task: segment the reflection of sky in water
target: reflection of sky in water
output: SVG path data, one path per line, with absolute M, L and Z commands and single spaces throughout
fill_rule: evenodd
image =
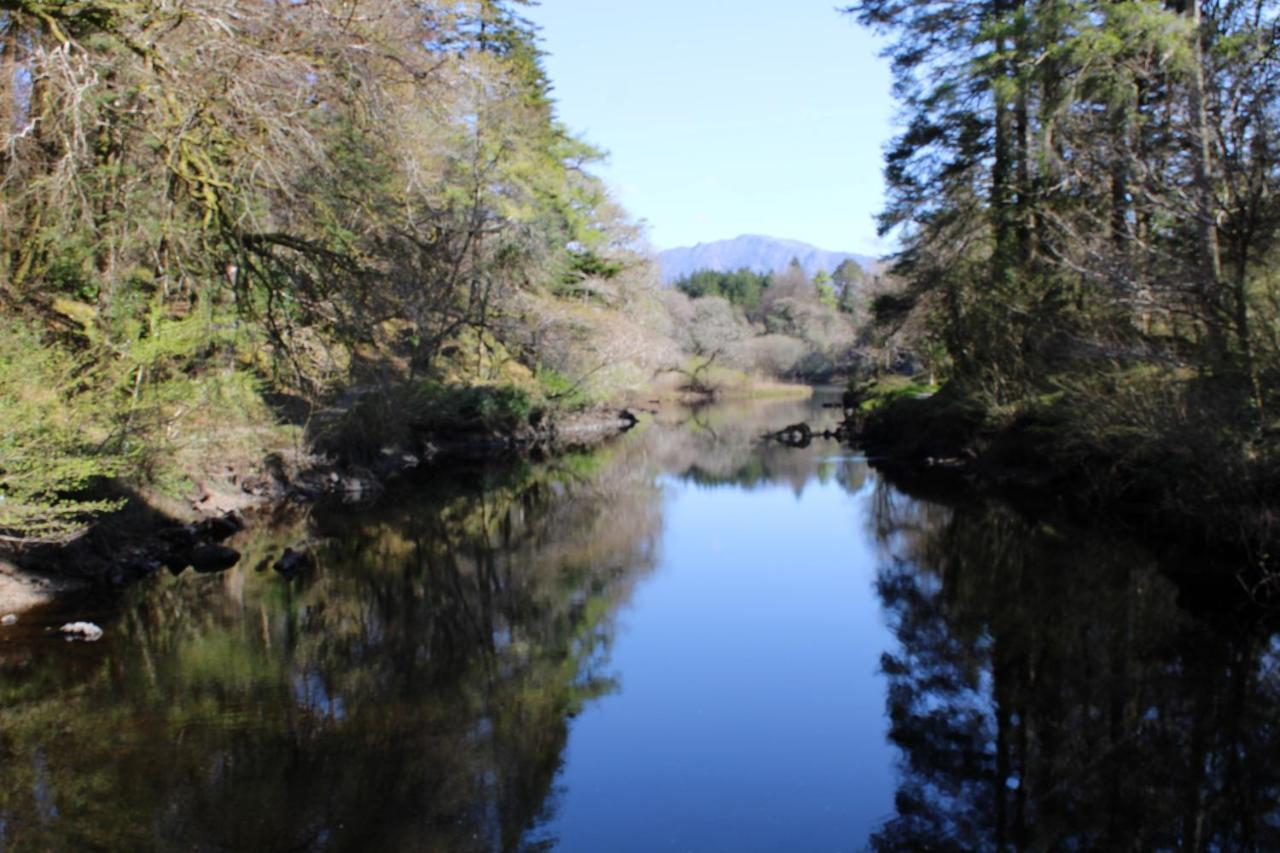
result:
M 1272 613 L 1210 623 L 1179 607 L 1179 593 L 1138 543 L 1027 517 L 998 502 L 928 503 L 891 488 L 832 441 L 797 450 L 760 442 L 760 435 L 803 419 L 819 427 L 836 417 L 825 397 L 663 412 L 597 454 L 571 454 L 540 464 L 438 473 L 394 489 L 378 506 L 305 514 L 236 538 L 244 562 L 225 575 L 160 575 L 117 599 L 66 600 L 0 632 L 0 850 L 521 850 L 544 839 L 567 851 L 993 849 L 1022 837 L 1025 849 L 1237 849 L 1278 849 L 1280 649 Z M 291 582 L 250 568 L 298 542 L 317 542 L 317 570 Z M 86 617 L 107 629 L 100 644 L 66 644 L 47 629 Z M 1182 843 L 1192 817 L 1206 843 Z
M 347 717 L 343 701 L 340 697 L 331 696 L 325 686 L 323 678 L 319 673 L 310 672 L 295 674 L 292 679 L 294 700 L 299 708 L 309 710 L 321 717 L 341 721 Z
M 880 656 L 891 644 L 874 589 L 876 558 L 864 521 L 870 486 L 851 496 L 835 482 L 808 484 L 800 496 L 785 482 L 750 491 L 704 487 L 667 479 L 661 559 L 657 571 L 643 582 L 623 616 L 611 659 L 623 689 L 590 706 L 573 725 L 561 785 L 565 790 L 553 830 L 565 850 L 710 850 L 861 849 L 871 830 L 892 812 L 894 754 L 885 740 L 884 683 L 878 672 Z

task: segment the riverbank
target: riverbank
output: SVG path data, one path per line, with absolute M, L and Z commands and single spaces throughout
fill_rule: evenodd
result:
M 223 571 L 238 562 L 240 555 L 222 543 L 243 529 L 268 522 L 290 506 L 329 503 L 365 504 L 378 500 L 389 483 L 415 470 L 477 460 L 548 456 L 596 446 L 636 425 L 639 417 L 626 408 L 599 406 L 579 410 L 537 414 L 519 424 L 501 427 L 479 421 L 458 428 L 425 430 L 402 444 L 383 446 L 376 455 L 324 456 L 313 451 L 290 453 L 266 452 L 266 442 L 259 457 L 224 458 L 212 477 L 206 468 L 189 494 L 180 499 L 153 489 L 142 492 L 112 491 L 111 497 L 121 508 L 97 520 L 80 535 L 64 542 L 11 547 L 0 553 L 0 615 L 12 614 L 45 604 L 63 595 L 99 588 L 117 590 L 165 569 L 177 574 L 189 568 L 199 572 Z
M 549 457 L 602 444 L 660 409 L 698 407 L 716 402 L 809 397 L 812 387 L 749 377 L 706 394 L 659 386 L 622 393 L 610 401 L 588 404 L 515 385 L 407 384 L 348 392 L 321 408 L 298 400 L 248 393 L 186 412 L 170 426 L 171 443 L 150 475 L 102 481 L 89 497 L 115 508 L 88 521 L 79 533 L 61 540 L 0 546 L 0 614 L 17 612 L 81 590 L 124 588 L 161 570 L 222 571 L 239 557 L 222 543 L 243 528 L 271 522 L 285 507 L 323 503 L 365 504 L 376 501 L 391 482 L 418 470 L 492 459 Z
M 118 595 L 68 596 L 0 628 L 11 841 L 19 849 L 307 849 L 319 824 L 336 828 L 329 847 L 469 849 L 561 844 L 567 849 L 616 849 L 618 835 L 660 849 L 679 825 L 686 847 L 724 836 L 726 826 L 773 849 L 838 849 L 850 839 L 887 839 L 890 849 L 926 847 L 938 834 L 906 834 L 921 818 L 974 827 L 992 826 L 991 769 L 1004 761 L 1032 805 L 1072 817 L 1038 837 L 1063 847 L 1111 834 L 1141 849 L 1162 846 L 1174 811 L 1193 797 L 1221 807 L 1219 780 L 1194 771 L 1244 757 L 1239 778 L 1259 794 L 1234 798 L 1267 819 L 1274 741 L 1276 613 L 1238 605 L 1206 612 L 1204 596 L 1169 582 L 1193 553 L 1167 562 L 1150 541 L 965 493 L 928 497 L 948 482 L 929 469 L 907 490 L 832 441 L 797 450 L 758 438 L 781 424 L 806 422 L 819 431 L 839 416 L 824 388 L 810 401 L 770 401 L 661 412 L 598 450 L 532 463 L 451 465 L 405 477 L 373 505 L 304 507 L 226 540 L 245 556 L 225 574 L 156 575 Z M 291 579 L 262 563 L 306 541 L 314 563 Z M 919 797 L 940 765 L 952 790 L 979 791 L 972 803 Z M 99 642 L 67 642 L 60 626 L 84 620 L 102 627 Z M 965 834 L 966 849 L 984 849 L 1015 829 Z M 631 778 L 660 779 L 674 767 L 669 783 L 628 791 Z M 1118 814 L 1155 828 L 1145 835 L 1112 819 Z M 777 745 L 752 752 L 744 775 L 743 741 Z M 1197 731 L 1226 732 L 1200 744 Z
M 1273 447 L 1263 440 L 1246 440 L 1228 421 L 1213 417 L 1213 409 L 1172 408 L 1138 427 L 1141 405 L 1131 399 L 1087 406 L 1084 401 L 1062 398 L 993 411 L 951 384 L 932 394 L 898 396 L 853 414 L 847 423 L 851 440 L 882 468 L 942 474 L 971 488 L 1059 505 L 1088 523 L 1115 524 L 1192 547 L 1229 551 L 1236 562 L 1248 567 L 1248 585 L 1262 594 L 1276 565 L 1273 545 L 1280 540 L 1280 519 L 1274 509 L 1280 490 Z M 1128 402 L 1128 419 L 1116 415 Z

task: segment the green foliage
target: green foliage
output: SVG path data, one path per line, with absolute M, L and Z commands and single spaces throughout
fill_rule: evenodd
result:
M 991 425 L 992 415 L 989 409 L 976 400 L 955 382 L 948 383 L 930 395 L 927 388 L 914 388 L 908 379 L 896 389 L 890 387 L 879 404 L 872 404 L 865 413 L 863 436 L 867 445 L 887 454 L 911 459 L 952 457 L 970 450 L 976 439 Z
M 837 306 L 840 311 L 849 315 L 856 315 L 860 310 L 864 297 L 862 291 L 865 285 L 865 274 L 860 264 L 851 259 L 846 259 L 840 264 L 832 275 L 832 279 L 837 291 Z
M 863 300 L 861 295 L 855 287 L 851 286 L 847 286 L 839 291 L 837 303 L 837 308 L 843 313 L 852 316 L 856 316 L 859 314 Z
M 482 433 L 512 434 L 526 427 L 535 408 L 533 397 L 527 390 L 512 385 L 450 385 L 433 381 L 419 381 L 365 393 L 333 422 L 320 427 L 314 441 L 322 452 L 333 453 L 350 462 L 370 463 L 386 452 L 412 450 L 425 434 L 447 438 Z
M 837 309 L 837 296 L 832 277 L 824 271 L 821 271 L 815 276 L 813 281 L 817 296 L 819 302 L 832 309 Z
M 761 303 L 762 298 L 771 281 L 771 275 L 755 272 L 745 267 L 729 272 L 722 272 L 711 270 L 699 270 L 678 279 L 674 285 L 676 289 L 695 299 L 708 296 L 721 297 L 749 311 L 754 311 Z
M 566 283 L 572 283 L 584 278 L 596 278 L 608 280 L 616 278 L 623 271 L 623 264 L 615 260 L 609 260 L 590 250 L 571 250 L 567 253 L 568 267 L 565 277 Z
M 315 5 L 239 7 L 234 26 L 205 26 L 225 19 L 226 9 L 205 0 L 185 5 L 25 2 L 0 15 L 0 126 L 30 129 L 8 140 L 0 157 L 0 323 L 28 323 L 31 337 L 6 341 L 6 413 L 21 416 L 21 426 L 5 425 L 5 529 L 54 534 L 109 504 L 59 502 L 105 475 L 175 498 L 208 476 L 217 459 L 243 463 L 290 436 L 262 400 L 273 391 L 318 415 L 310 426 L 323 449 L 348 448 L 352 457 L 370 459 L 386 447 L 409 446 L 414 429 L 514 430 L 526 421 L 534 404 L 580 405 L 582 395 L 550 376 L 544 393 L 533 384 L 533 366 L 549 359 L 528 303 L 553 306 L 567 284 L 607 282 L 616 301 L 632 264 L 627 223 L 589 168 L 603 155 L 556 120 L 536 31 L 519 0 L 461 4 L 430 0 L 410 10 L 379 0 L 354 19 Z M 43 387 L 22 388 L 22 372 Z
M 557 408 L 570 411 L 583 408 L 591 402 L 591 395 L 584 381 L 572 379 L 559 371 L 543 366 L 536 373 L 541 397 Z
M 5 413 L 0 426 L 0 538 L 28 541 L 59 541 L 75 534 L 93 515 L 118 507 L 118 501 L 85 498 L 84 493 L 100 479 L 121 473 L 126 460 L 118 452 L 110 401 L 93 393 L 92 376 L 85 363 L 50 345 L 24 323 L 0 319 L 0 412 Z
M 511 430 L 527 423 L 533 405 L 529 393 L 523 389 L 512 386 L 474 386 L 464 389 L 445 389 L 444 397 L 451 402 L 450 413 L 464 424 L 478 424 L 487 429 Z
M 919 351 L 941 343 L 944 358 L 935 358 L 980 406 L 1038 416 L 1045 396 L 1065 398 L 1089 413 L 1051 418 L 1074 455 L 1085 445 L 1126 466 L 1131 455 L 1156 457 L 1155 447 L 1187 439 L 1232 472 L 1236 459 L 1267 457 L 1274 438 L 1263 433 L 1264 414 L 1274 407 L 1280 352 L 1273 329 L 1280 292 L 1273 274 L 1280 216 L 1272 201 L 1280 191 L 1277 151 L 1257 141 L 1280 133 L 1280 56 L 1275 49 L 1280 3 L 1104 2 L 1100 0 L 938 3 L 859 0 L 847 10 L 895 39 L 889 49 L 905 122 L 885 157 L 890 200 L 880 220 L 883 233 L 899 228 L 903 239 L 895 270 L 904 287 L 876 297 L 871 308 L 880 324 L 910 328 Z M 1217 445 L 1178 425 L 1189 410 L 1229 441 Z M 1097 387 L 1107 387 L 1125 406 L 1107 405 Z M 1161 382 L 1135 381 L 1145 370 L 1166 375 Z
M 833 281 L 842 293 L 850 288 L 856 288 L 864 284 L 865 274 L 861 265 L 853 259 L 845 259 L 839 265 L 831 276 Z
M 849 391 L 852 398 L 858 400 L 858 410 L 865 414 L 881 408 L 903 399 L 924 399 L 930 397 L 938 392 L 940 386 L 921 382 L 910 377 L 888 375 L 880 378 L 869 384 L 855 383 L 851 385 Z

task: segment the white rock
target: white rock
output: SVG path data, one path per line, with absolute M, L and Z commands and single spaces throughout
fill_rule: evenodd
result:
M 58 630 L 65 635 L 67 640 L 82 640 L 88 642 L 95 642 L 103 636 L 103 629 L 91 622 L 74 622 L 65 624 Z
M 8 614 L 0 618 L 0 625 L 7 626 L 12 626 L 18 622 L 18 616 L 13 614 Z

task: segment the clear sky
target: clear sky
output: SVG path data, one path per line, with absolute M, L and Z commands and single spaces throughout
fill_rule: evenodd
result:
M 877 254 L 887 248 L 876 241 L 873 217 L 882 203 L 881 157 L 893 114 L 888 67 L 873 36 L 837 10 L 833 0 L 685 0 L 545 0 L 528 14 L 540 27 L 560 116 L 568 126 L 611 154 L 608 163 L 598 170 L 631 215 L 648 221 L 650 241 L 659 249 L 755 233 L 802 240 L 830 249 Z

